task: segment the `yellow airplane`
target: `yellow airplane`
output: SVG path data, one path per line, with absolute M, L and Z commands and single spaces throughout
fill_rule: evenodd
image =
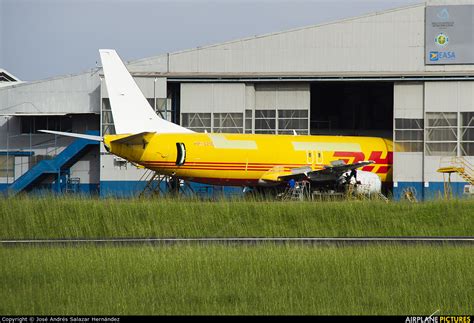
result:
M 349 184 L 356 184 L 360 191 L 368 193 L 380 192 L 383 182 L 392 182 L 392 141 L 386 139 L 373 137 L 331 136 L 276 135 L 238 134 L 197 133 L 162 119 L 158 117 L 149 104 L 114 50 L 100 50 L 105 80 L 109 97 L 117 135 L 95 136 L 44 130 L 42 132 L 102 141 L 107 151 L 135 164 L 155 171 L 160 174 L 173 176 L 190 181 L 212 184 L 251 187 L 286 186 L 291 181 L 308 181 L 315 189 L 342 191 Z

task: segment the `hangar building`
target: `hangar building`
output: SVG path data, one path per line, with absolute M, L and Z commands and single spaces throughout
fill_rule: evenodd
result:
M 300 134 L 365 135 L 386 137 L 394 140 L 393 169 L 393 196 L 398 199 L 408 188 L 420 199 L 434 197 L 444 193 L 444 177 L 437 170 L 447 157 L 466 164 L 474 162 L 474 1 L 434 1 L 319 25 L 242 39 L 127 62 L 127 66 L 148 101 L 162 117 L 197 131 L 219 132 L 288 134 L 295 130 Z M 114 133 L 107 91 L 101 69 L 97 68 L 80 74 L 61 76 L 39 81 L 21 83 L 5 71 L 0 71 L 0 189 L 10 189 L 15 192 L 40 187 L 48 187 L 56 191 L 79 191 L 103 195 L 126 195 L 141 191 L 146 184 L 146 172 L 106 152 L 103 147 L 36 132 L 40 129 L 80 132 Z M 461 195 L 467 183 L 465 174 L 453 173 L 451 179 L 453 193 Z M 198 187 L 207 191 L 220 188 Z M 377 156 L 388 160 L 393 156 Z

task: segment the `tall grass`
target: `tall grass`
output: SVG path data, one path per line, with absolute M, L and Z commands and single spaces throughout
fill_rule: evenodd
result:
M 179 246 L 158 248 L 148 247 L 81 247 L 73 248 L 51 247 L 36 247 L 0 248 L 0 314 L 5 315 L 54 315 L 169 314 L 370 314 L 429 315 L 437 310 L 442 314 L 468 314 L 473 312 L 472 291 L 474 284 L 474 251 L 471 247 L 389 246 L 348 247 L 344 248 L 264 245 L 260 246 Z
M 341 237 L 354 236 L 470 236 L 474 235 L 474 200 L 435 201 L 415 204 L 405 203 L 386 203 L 378 201 L 316 202 L 222 201 L 214 202 L 206 202 L 182 199 L 134 199 L 130 200 L 108 199 L 66 198 L 22 198 L 0 199 L 0 239 L 56 238 L 145 237 L 216 237 L 281 236 L 290 237 L 313 236 Z

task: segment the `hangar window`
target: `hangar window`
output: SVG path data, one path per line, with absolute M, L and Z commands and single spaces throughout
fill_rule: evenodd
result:
M 294 129 L 298 134 L 302 134 L 307 135 L 308 133 L 308 110 L 278 110 L 278 134 L 293 134 Z
M 103 135 L 116 134 L 110 103 L 109 99 L 105 98 L 104 98 L 102 102 L 102 133 Z
M 276 132 L 276 111 L 274 110 L 255 110 L 255 133 L 258 134 L 275 134 Z
M 458 137 L 457 133 L 458 127 L 457 112 L 432 112 L 430 113 L 426 113 L 426 120 L 427 124 L 426 129 L 426 154 L 432 156 L 457 156 L 457 143 Z
M 395 134 L 396 150 L 402 152 L 423 152 L 424 119 L 408 119 L 396 118 L 395 121 Z
M 61 131 L 65 132 L 72 131 L 72 119 L 68 116 L 26 116 L 20 118 L 21 122 L 21 133 L 25 134 L 34 133 L 39 133 L 38 130 L 46 130 Z
M 147 102 L 149 103 L 150 107 L 153 107 L 151 108 L 155 107 L 154 110 L 156 111 L 155 103 L 155 99 L 153 98 L 146 98 Z
M 243 133 L 243 113 L 214 113 L 213 116 L 214 120 L 214 124 L 213 128 L 214 132 L 223 133 Z
M 251 134 L 252 132 L 253 134 L 252 127 L 252 119 L 253 111 L 251 110 L 245 110 L 245 133 Z
M 14 172 L 15 156 L 0 155 L 0 177 L 6 177 L 13 178 L 14 176 Z
M 461 139 L 461 152 L 462 156 L 474 156 L 474 112 L 460 112 L 461 120 L 461 133 L 460 131 Z
M 147 100 L 150 106 L 154 109 L 155 113 L 161 117 L 161 118 L 166 120 L 171 121 L 172 112 L 169 108 L 170 104 L 169 99 L 165 98 L 147 98 Z
M 211 132 L 211 113 L 182 113 L 181 118 L 182 116 L 181 124 L 182 126 L 190 129 L 197 132 L 204 132 L 206 131 Z
M 158 115 L 162 118 L 166 120 L 171 121 L 172 117 L 172 110 L 170 109 L 171 105 L 171 100 L 166 98 L 156 98 L 156 103 L 155 110 Z

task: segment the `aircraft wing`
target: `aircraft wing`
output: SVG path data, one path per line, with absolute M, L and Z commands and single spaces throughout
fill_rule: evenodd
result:
M 300 169 L 296 169 L 292 170 L 293 174 L 282 175 L 277 178 L 281 181 L 288 181 L 292 179 L 299 181 L 306 179 L 314 182 L 321 181 L 325 181 L 338 180 L 345 172 L 349 171 L 368 165 L 375 163 L 374 161 L 363 161 L 351 164 L 346 164 L 342 161 L 336 161 L 330 165 L 324 166 L 324 168 L 319 170 L 309 171 L 300 171 Z

